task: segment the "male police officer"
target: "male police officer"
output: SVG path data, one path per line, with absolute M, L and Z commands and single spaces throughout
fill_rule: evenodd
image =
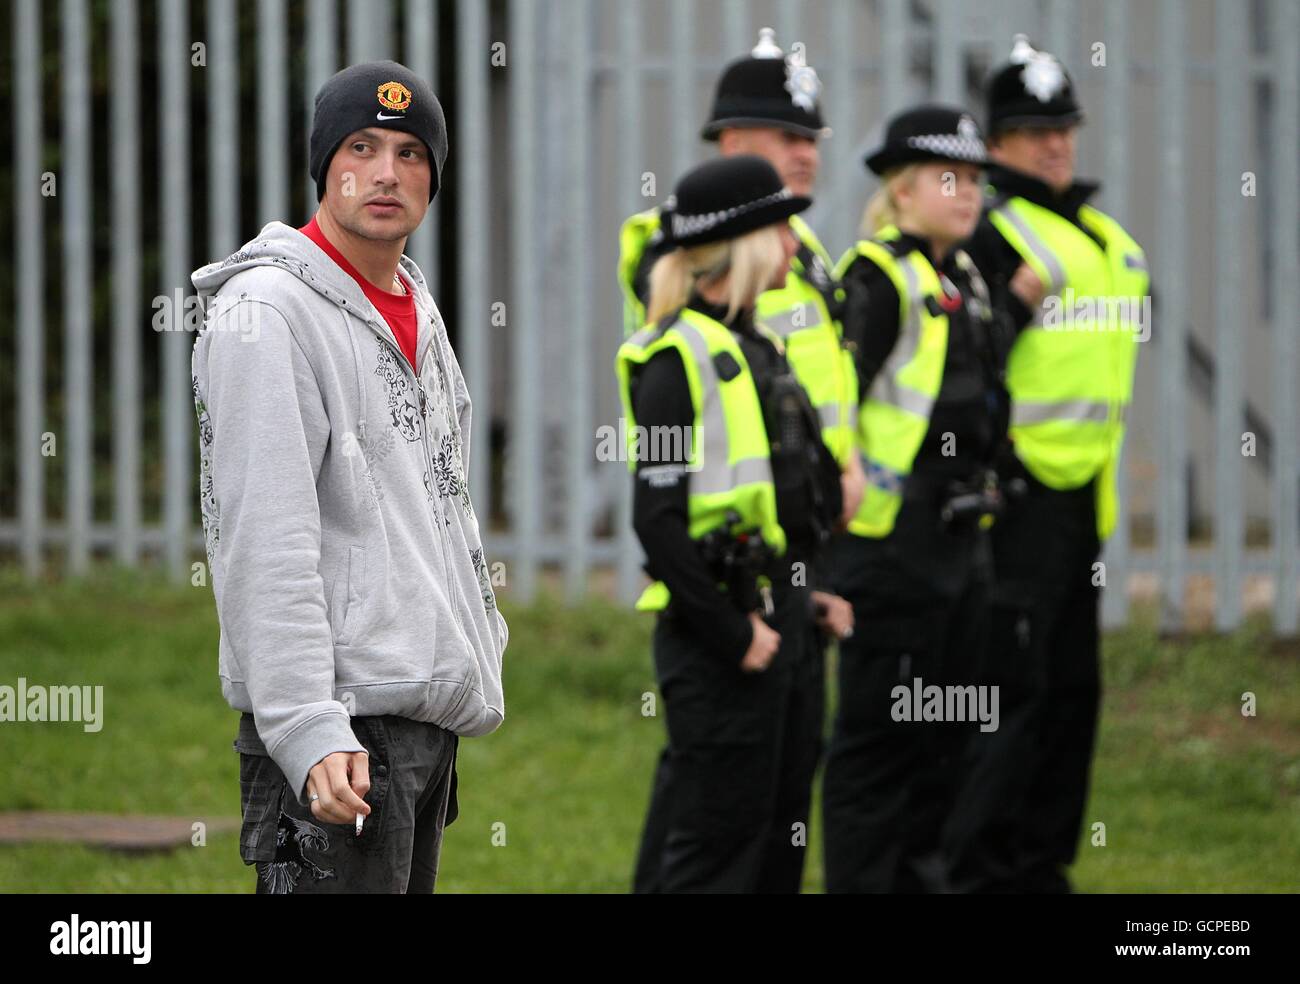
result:
M 797 53 L 784 58 L 771 28 L 764 28 L 752 53 L 731 63 L 720 77 L 710 118 L 701 131 L 702 139 L 717 142 L 721 155 L 755 154 L 770 161 L 793 194 L 811 197 L 819 166 L 818 138 L 831 134 L 823 122 L 818 98 L 821 86 L 815 70 Z M 830 256 L 807 224 L 796 215 L 789 222 L 801 244 L 784 287 L 762 295 L 757 318 L 783 337 L 790 362 L 818 412 L 824 441 L 846 471 L 846 490 L 855 501 L 861 494 L 860 469 L 852 450 L 857 399 L 856 376 L 850 354 L 843 348 L 838 317 L 844 296 L 832 277 Z M 625 327 L 627 335 L 643 326 L 650 267 L 668 249 L 661 230 L 661 210 L 657 207 L 626 219 L 620 234 L 619 280 L 625 296 Z
M 783 338 L 789 363 L 818 414 L 823 440 L 842 469 L 842 524 L 856 513 L 866 480 L 854 448 L 857 405 L 857 380 L 851 354 L 843 345 L 838 315 L 843 296 L 832 276 L 830 256 L 806 223 L 796 215 L 788 220 L 800 244 L 784 286 L 760 295 L 755 318 Z M 764 28 L 752 53 L 729 64 L 719 81 L 711 116 L 701 132 L 702 139 L 717 142 L 722 156 L 753 154 L 769 160 L 793 195 L 810 197 L 819 165 L 817 140 L 831 131 L 824 125 L 818 101 L 821 86 L 815 70 L 796 52 L 785 58 L 770 28 Z M 808 647 L 815 657 L 799 668 L 796 701 L 801 709 L 788 720 L 804 737 L 787 745 L 800 750 L 797 766 L 783 771 L 792 780 L 781 792 L 786 820 L 776 826 L 760 891 L 797 891 L 801 878 L 811 784 L 820 755 L 824 708 L 824 663 L 820 644 Z M 651 266 L 673 246 L 663 238 L 659 207 L 629 217 L 620 231 L 619 280 L 625 295 L 625 328 L 628 335 L 643 327 Z M 655 891 L 654 850 L 643 850 L 636 878 L 638 891 Z M 642 845 L 655 845 L 654 832 L 648 829 Z
M 996 589 L 989 654 L 990 682 L 1002 684 L 1000 730 L 979 736 L 968 790 L 950 831 L 951 879 L 957 890 L 1069 891 L 1065 868 L 1074 860 L 1086 796 L 1100 700 L 1098 597 L 1105 576 L 1096 560 L 1118 517 L 1116 478 L 1136 359 L 1139 313 L 1150 300 L 1144 251 L 1115 220 L 1086 204 L 1099 185 L 1075 179 L 1076 133 L 1083 116 L 1069 77 L 1056 59 L 1017 36 L 1009 61 L 992 74 L 987 95 L 990 166 L 984 216 L 968 250 L 1017 329 L 1004 370 L 1010 414 L 1002 482 L 1025 489 L 994 527 Z

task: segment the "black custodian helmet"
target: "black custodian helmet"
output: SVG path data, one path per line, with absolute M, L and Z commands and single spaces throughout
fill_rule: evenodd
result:
M 762 28 L 758 44 L 749 55 L 727 65 L 718 83 L 711 114 L 701 133 L 703 140 L 716 140 L 724 128 L 777 127 L 808 137 L 829 136 L 831 131 L 824 125 L 819 102 L 821 83 L 816 72 L 798 52 L 785 57 L 775 42 L 775 32 L 770 28 Z
M 1004 130 L 1022 126 L 1049 127 L 1065 127 L 1081 122 L 1084 114 L 1076 99 L 1072 80 L 1055 56 L 1034 48 L 1024 34 L 1017 34 L 1008 61 L 996 69 L 990 77 L 987 89 L 987 131 L 991 137 Z

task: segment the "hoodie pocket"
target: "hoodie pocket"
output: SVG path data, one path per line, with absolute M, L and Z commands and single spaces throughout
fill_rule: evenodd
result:
M 332 620 L 335 626 L 335 642 L 339 645 L 347 645 L 360 619 L 365 599 L 365 565 L 366 557 L 364 548 L 352 545 L 349 549 L 347 568 L 344 576 L 338 578 L 333 587 L 331 604 Z

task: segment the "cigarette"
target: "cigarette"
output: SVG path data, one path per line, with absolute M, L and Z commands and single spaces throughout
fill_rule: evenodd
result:
M 355 828 L 356 837 L 361 835 L 365 816 L 359 813 L 356 815 Z

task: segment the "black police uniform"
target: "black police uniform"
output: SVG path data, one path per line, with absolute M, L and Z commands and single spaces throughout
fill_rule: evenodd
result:
M 991 610 L 986 685 L 1000 686 L 1000 728 L 974 737 L 961 814 L 954 817 L 948 838 L 953 886 L 963 891 L 1069 892 L 1065 869 L 1076 857 L 1100 706 L 1099 588 L 1093 583 L 1093 565 L 1100 553 L 1093 481 L 1075 490 L 1056 491 L 1035 480 L 1004 441 L 997 459 L 1004 487 L 1025 489 L 1013 497 L 991 533 L 997 585 Z M 1019 196 L 1059 214 L 1095 240 L 1095 233 L 1079 220 L 1079 210 L 1100 187 L 1096 182 L 1077 180 L 1059 194 L 1038 178 L 995 164 L 989 166 L 985 213 L 967 249 L 987 279 L 994 302 L 1014 334 L 1029 324 L 1033 314 L 1008 287 L 1023 259 L 988 219 L 988 210 L 1008 197 Z M 1033 50 L 1021 35 L 1009 61 L 994 72 L 988 88 L 989 131 L 1019 126 L 1069 126 L 1083 119 L 1069 77 L 1050 55 Z M 1044 65 L 1055 86 L 1047 101 L 1026 89 L 1026 64 Z
M 658 763 L 634 881 L 635 892 L 761 892 L 797 890 L 802 875 L 813 773 L 820 753 L 823 671 L 810 594 L 819 577 L 819 549 L 826 525 L 839 508 L 838 468 L 819 440 L 814 411 L 778 349 L 753 327 L 751 311 L 742 311 L 728 324 L 725 310 L 694 295 L 688 306 L 730 326 L 749 365 L 769 429 L 774 426 L 774 400 L 802 399 L 796 418 L 807 424 L 799 439 L 818 456 L 816 464 L 774 452 L 773 472 L 779 519 L 787 536 L 787 553 L 768 568 L 774 612 L 767 620 L 781 636 L 781 645 L 767 671 L 748 673 L 739 667 L 753 637 L 749 621 L 718 588 L 695 542 L 687 535 L 688 472 L 638 462 L 633 508 L 634 525 L 647 554 L 647 572 L 668 584 L 673 600 L 657 620 L 653 644 L 655 668 L 666 712 L 668 741 Z M 654 355 L 633 379 L 632 400 L 638 426 L 690 426 L 694 411 L 685 374 L 675 349 Z M 806 577 L 792 579 L 792 564 L 803 563 Z
M 1025 492 L 1013 499 L 993 530 L 992 541 L 997 584 L 991 616 L 987 685 L 1000 686 L 1001 722 L 998 732 L 977 738 L 964 815 L 955 820 L 952 843 L 954 885 L 972 891 L 1069 891 L 1064 869 L 1075 859 L 1100 705 L 1099 589 L 1093 582 L 1093 566 L 1102 549 L 1096 530 L 1094 482 L 1062 492 L 1038 482 L 1004 443 L 998 460 L 1004 486 L 1017 481 Z M 1023 259 L 990 222 L 986 213 L 967 248 L 987 277 L 994 300 L 1017 332 L 1029 323 L 1033 314 L 1007 286 Z M 1034 177 L 995 164 L 987 173 L 992 201 L 1017 195 L 1062 215 L 1090 236 L 1095 235 L 1078 219 L 1078 210 L 1098 189 L 1098 183 L 1079 180 L 1061 194 Z
M 953 807 L 957 767 L 964 742 L 976 724 L 893 721 L 893 688 L 920 678 L 925 686 L 974 683 L 982 657 L 990 576 L 987 538 L 976 518 L 945 524 L 940 512 L 956 486 L 968 482 L 991 461 L 997 435 L 996 368 L 984 301 L 974 275 L 951 253 L 936 268 L 961 299 L 948 314 L 948 345 L 942 381 L 925 437 L 903 489 L 903 501 L 891 533 L 879 539 L 846 534 L 833 547 L 833 588 L 853 603 L 857 632 L 840 644 L 838 708 L 822 785 L 827 889 L 833 892 L 929 892 L 946 890 L 941 830 Z M 898 339 L 899 298 L 892 282 L 872 261 L 859 257 L 844 274 L 849 309 L 843 326 L 854 343 L 862 393 L 866 394 Z M 927 241 L 905 233 L 892 243 L 901 255 L 915 247 L 931 258 Z
M 797 599 L 777 600 L 777 613 L 768 621 L 782 634 L 782 644 L 770 675 L 790 674 L 789 689 L 785 692 L 778 785 L 771 827 L 757 873 L 748 890 L 775 893 L 799 892 L 802 880 L 812 784 L 823 748 L 826 638 L 805 618 L 808 588 Z M 765 27 L 753 52 L 729 63 L 718 80 L 710 113 L 699 134 L 705 141 L 717 141 L 726 128 L 773 127 L 811 138 L 828 135 L 819 104 L 821 85 L 816 72 L 799 57 L 786 55 L 776 46 L 774 33 Z M 671 746 L 662 754 L 634 882 L 637 891 L 655 891 L 660 887 L 659 868 L 667 811 L 662 805 L 661 782 L 667 784 L 672 773 Z M 677 246 L 667 233 L 674 202 L 661 209 L 662 227 L 647 243 L 633 273 L 633 291 L 643 304 L 648 304 L 650 271 L 657 260 Z M 771 348 L 761 336 L 741 327 L 742 346 L 757 378 Z M 792 517 L 787 536 L 807 525 L 807 516 L 789 509 L 798 496 L 788 487 L 777 503 Z M 746 639 L 736 658 L 737 664 L 748 645 L 749 628 L 726 618 L 716 624 L 732 623 L 734 633 Z M 812 551 L 796 543 L 785 561 L 799 553 L 809 566 L 815 562 Z M 677 397 L 674 415 L 691 411 L 684 389 Z M 642 376 L 657 377 L 661 370 L 651 368 L 665 357 L 663 353 L 646 366 Z M 790 579 L 788 567 L 774 582 L 785 595 Z M 837 470 L 830 496 L 840 495 Z M 719 651 L 727 651 L 728 639 L 718 637 Z M 696 583 L 692 597 L 706 590 Z M 804 584 L 815 585 L 811 570 Z M 806 269 L 810 259 L 798 257 Z
M 779 822 L 774 825 L 757 890 L 764 893 L 798 893 L 802 884 L 811 787 L 824 749 L 825 703 L 825 654 L 829 639 L 825 633 L 799 625 L 789 625 L 778 629 L 782 635 L 781 652 L 799 668 L 795 671 L 794 688 L 787 699 L 793 713 L 787 724 L 785 754 L 789 761 L 781 770 L 784 781 L 778 800 Z M 656 260 L 673 249 L 671 241 L 659 234 L 648 243 L 636 273 L 633 287 L 643 304 L 648 302 L 649 272 Z M 643 846 L 635 883 L 639 890 L 650 890 L 659 849 Z M 648 830 L 645 844 L 654 843 Z M 713 315 L 721 321 L 725 310 Z M 660 818 L 664 811 L 650 811 Z M 652 364 L 662 358 L 662 354 L 651 360 Z

